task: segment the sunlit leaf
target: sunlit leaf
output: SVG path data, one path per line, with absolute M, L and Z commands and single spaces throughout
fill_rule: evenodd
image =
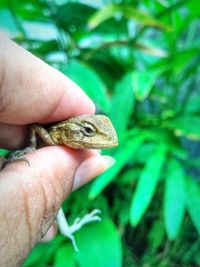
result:
M 22 23 L 24 30 L 25 28 L 27 38 L 35 40 L 45 41 L 49 41 L 56 40 L 57 38 L 57 30 L 55 26 L 51 23 L 36 21 L 25 21 Z
M 135 192 L 134 192 L 132 201 L 131 205 L 130 216 L 130 220 L 132 225 L 135 226 L 139 223 L 150 203 L 156 190 L 160 177 L 163 165 L 165 161 L 166 155 L 166 148 L 163 146 L 159 146 L 153 154 L 147 160 L 145 167 L 140 176 L 138 182 Z
M 119 20 L 121 17 L 125 17 L 126 19 L 130 19 L 138 22 L 143 25 L 151 27 L 157 27 L 162 29 L 169 30 L 169 27 L 161 23 L 146 13 L 142 11 L 131 6 L 123 5 L 117 5 L 111 4 L 109 5 L 108 5 L 104 8 L 96 12 L 89 20 L 89 27 L 92 29 L 96 27 L 106 20 L 107 20 L 114 17 Z
M 164 205 L 165 223 L 166 229 L 169 239 L 173 240 L 178 236 L 183 220 L 185 212 L 186 194 L 186 190 L 185 173 L 183 168 L 181 164 L 175 159 L 171 158 L 169 162 L 168 160 L 167 170 L 165 178 L 166 179 L 165 192 Z
M 200 235 L 200 216 L 199 218 L 200 212 L 200 186 L 198 182 L 194 180 L 193 179 L 192 177 L 188 177 L 187 184 L 187 209 L 192 221 L 198 232 Z
M 169 57 L 168 56 L 168 55 L 167 51 L 163 50 L 163 49 L 151 46 L 146 44 L 140 43 L 138 43 L 138 42 L 134 44 L 136 48 L 137 47 L 140 50 L 146 53 L 147 54 L 158 57 L 163 58 Z
M 106 88 L 103 82 L 97 73 L 86 65 L 80 62 L 76 61 L 73 61 L 68 64 L 63 66 L 62 65 L 61 71 L 78 84 L 95 103 L 102 111 L 107 112 L 108 112 L 110 108 L 110 104 L 109 99 L 106 92 Z

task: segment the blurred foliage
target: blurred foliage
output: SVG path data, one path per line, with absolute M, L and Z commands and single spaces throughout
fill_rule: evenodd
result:
M 101 208 L 104 221 L 86 226 L 76 234 L 80 253 L 75 253 L 69 241 L 59 235 L 52 241 L 47 244 L 39 244 L 32 252 L 24 265 L 28 267 L 37 266 L 77 266 L 81 267 L 98 266 L 116 267 L 121 266 L 129 267 L 140 266 L 200 266 L 200 200 L 199 171 L 200 161 L 199 155 L 200 123 L 200 99 L 198 86 L 200 69 L 199 38 L 200 26 L 199 19 L 200 11 L 197 0 L 159 0 L 151 1 L 127 0 L 71 1 L 64 0 L 50 1 L 46 0 L 28 1 L 9 0 L 0 2 L 0 26 L 9 32 L 12 38 L 27 49 L 77 82 L 96 104 L 97 112 L 106 114 L 112 119 L 119 136 L 119 147 L 105 152 L 116 157 L 116 164 L 89 185 L 73 193 L 66 203 L 66 213 L 70 221 L 93 208 Z

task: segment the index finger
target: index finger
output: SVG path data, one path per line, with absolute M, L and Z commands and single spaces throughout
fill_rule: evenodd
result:
M 5 123 L 22 125 L 37 122 L 45 123 L 62 120 L 74 116 L 82 114 L 91 114 L 95 112 L 95 108 L 93 103 L 85 93 L 72 81 L 61 73 L 10 40 L 3 36 L 0 40 L 0 104 L 0 122 Z

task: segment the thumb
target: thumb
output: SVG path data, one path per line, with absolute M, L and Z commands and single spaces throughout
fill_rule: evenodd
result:
M 23 161 L 15 162 L 7 165 L 0 173 L 0 262 L 0 266 L 20 266 L 30 250 L 41 238 L 47 231 L 52 223 L 59 208 L 63 201 L 71 191 L 72 188 L 77 188 L 85 182 L 104 171 L 108 166 L 106 157 L 101 157 L 97 151 L 89 150 L 73 150 L 66 147 L 58 146 L 48 146 L 26 155 L 30 165 Z M 85 175 L 84 180 L 80 181 L 80 174 L 84 172 L 86 175 L 89 160 L 94 161 L 96 160 L 94 167 L 89 167 L 89 178 Z M 73 187 L 75 173 L 79 166 L 83 166 L 84 171 L 79 171 L 79 182 Z

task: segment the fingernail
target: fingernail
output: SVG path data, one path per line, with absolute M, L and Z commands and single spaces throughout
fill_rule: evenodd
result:
M 74 190 L 75 190 L 88 182 L 103 172 L 115 164 L 115 160 L 113 157 L 109 156 L 99 156 L 97 157 L 93 157 L 86 160 L 80 165 L 75 174 L 73 189 Z

